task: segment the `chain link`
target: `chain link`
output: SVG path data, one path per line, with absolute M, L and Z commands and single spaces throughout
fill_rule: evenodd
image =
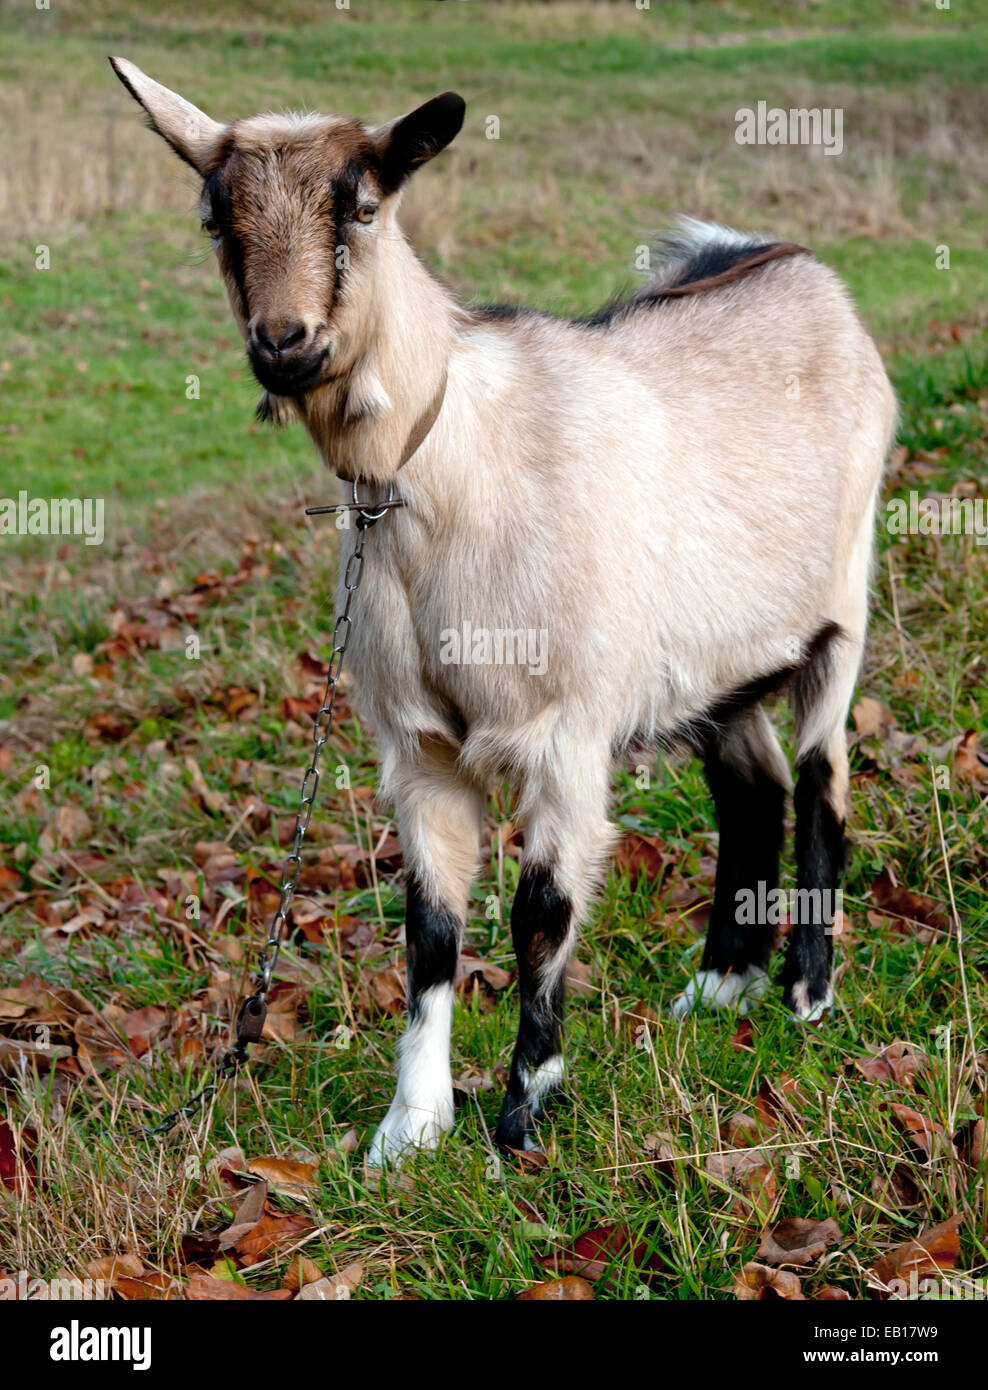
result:
M 320 779 L 319 762 L 333 727 L 336 698 L 345 654 L 352 630 L 351 607 L 361 582 L 368 529 L 391 507 L 404 504 L 392 501 L 392 490 L 386 503 L 375 512 L 357 504 L 354 484 L 354 505 L 343 508 L 309 509 L 321 511 L 341 510 L 356 511 L 357 538 L 344 570 L 345 602 L 334 624 L 333 643 L 321 705 L 314 718 L 311 760 L 303 775 L 290 850 L 283 863 L 279 887 L 279 901 L 271 921 L 261 955 L 254 991 L 244 1000 L 238 1012 L 234 1045 L 219 1060 L 212 1080 L 185 1103 L 153 1126 L 138 1127 L 137 1132 L 149 1136 L 165 1134 L 182 1120 L 192 1118 L 247 1059 L 249 1045 L 261 1038 L 268 1010 L 268 1000 L 287 925 L 287 916 L 300 878 L 302 844 L 310 822 Z

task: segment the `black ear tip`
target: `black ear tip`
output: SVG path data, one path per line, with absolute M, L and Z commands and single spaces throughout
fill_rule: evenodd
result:
M 441 108 L 451 124 L 455 123 L 457 131 L 465 118 L 466 102 L 457 92 L 447 91 L 436 98 L 437 104 L 441 104 Z

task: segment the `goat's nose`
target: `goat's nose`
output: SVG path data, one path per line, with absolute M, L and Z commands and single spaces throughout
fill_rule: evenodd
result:
M 285 326 L 280 325 L 270 328 L 263 324 L 259 324 L 256 329 L 257 341 L 264 351 L 273 356 L 289 353 L 306 339 L 306 327 L 300 320 Z

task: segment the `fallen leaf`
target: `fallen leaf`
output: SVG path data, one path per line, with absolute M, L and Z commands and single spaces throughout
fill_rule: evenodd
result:
M 315 1230 L 315 1223 L 307 1216 L 297 1213 L 266 1212 L 259 1222 L 236 1242 L 236 1251 L 246 1265 L 258 1262 L 281 1247 L 294 1241 L 300 1236 Z
M 57 808 L 55 815 L 55 829 L 60 844 L 69 846 L 88 841 L 92 835 L 92 824 L 86 812 L 80 807 L 69 804 Z
M 86 1270 L 89 1277 L 95 1280 L 99 1280 L 114 1289 L 118 1278 L 126 1277 L 139 1280 L 146 1272 L 143 1260 L 135 1254 L 129 1252 L 120 1254 L 109 1255 L 91 1260 L 86 1264 Z
M 315 1283 L 324 1277 L 321 1269 L 308 1257 L 298 1253 L 289 1263 L 285 1272 L 284 1279 L 285 1286 L 293 1290 L 298 1291 L 307 1284 Z
M 920 941 L 928 941 L 932 939 L 934 932 L 948 932 L 950 928 L 949 919 L 944 909 L 931 898 L 911 892 L 902 885 L 894 884 L 887 868 L 872 884 L 872 895 L 877 906 L 889 916 L 919 927 L 934 929 L 928 933 L 918 932 Z
M 153 1270 L 147 1269 L 139 1278 L 125 1274 L 115 1278 L 113 1286 L 114 1292 L 124 1300 L 139 1301 L 149 1300 L 171 1301 L 181 1297 L 182 1290 L 180 1282 L 172 1276 Z
M 875 736 L 884 737 L 897 721 L 893 713 L 882 701 L 869 697 L 863 697 L 853 708 L 852 712 L 857 732 L 866 737 Z
M 358 1286 L 363 1274 L 363 1264 L 358 1261 L 345 1267 L 342 1272 L 334 1276 L 321 1278 L 302 1287 L 297 1296 L 300 1301 L 346 1301 Z
M 643 878 L 651 882 L 660 881 L 663 877 L 667 867 L 667 858 L 657 838 L 630 831 L 623 836 L 617 847 L 614 857 L 617 868 L 628 873 L 632 885 Z
M 935 1154 L 940 1154 L 949 1150 L 949 1137 L 943 1127 L 914 1110 L 893 1102 L 889 1107 L 896 1123 L 910 1144 L 924 1160 L 928 1160 Z
M 6 1188 L 19 1196 L 24 1196 L 33 1184 L 36 1176 L 36 1170 L 30 1158 L 30 1151 L 34 1146 L 34 1131 L 22 1130 L 20 1146 L 18 1145 L 14 1131 L 8 1121 L 4 1120 L 0 1123 L 0 1182 Z
M 830 1285 L 824 1285 L 816 1291 L 813 1297 L 816 1301 L 851 1301 L 851 1294 L 846 1290 L 838 1286 Z
M 774 1085 L 766 1079 L 760 1085 L 755 1102 L 756 1112 L 768 1124 L 776 1123 L 780 1118 L 789 1118 L 798 1112 L 806 1102 L 806 1098 L 801 1091 L 795 1078 L 787 1073 L 782 1073 Z
M 799 1277 L 792 1272 L 763 1265 L 749 1261 L 735 1279 L 732 1290 L 736 1298 L 743 1301 L 767 1301 L 772 1300 L 805 1301 Z
M 268 1190 L 267 1182 L 261 1180 L 249 1188 L 238 1207 L 232 1224 L 220 1234 L 219 1247 L 221 1251 L 236 1247 L 239 1240 L 246 1236 L 257 1227 L 264 1214 Z
M 954 1136 L 953 1143 L 961 1159 L 969 1166 L 977 1168 L 984 1164 L 988 1153 L 988 1136 L 985 1118 L 979 1118 L 968 1122 L 960 1128 Z
M 839 1226 L 831 1217 L 821 1220 L 786 1218 L 763 1231 L 758 1251 L 758 1258 L 772 1265 L 792 1264 L 799 1265 L 809 1265 L 830 1246 L 839 1242 L 842 1234 Z
M 131 1049 L 135 1056 L 142 1056 L 166 1029 L 169 1017 L 168 1011 L 157 1006 L 148 1006 L 127 1015 L 123 1020 L 123 1027 Z
M 247 1165 L 247 1171 L 266 1180 L 269 1185 L 274 1191 L 290 1196 L 295 1196 L 318 1189 L 318 1163 L 305 1162 L 272 1156 L 263 1156 L 251 1160 Z
M 867 1056 L 854 1059 L 853 1065 L 866 1079 L 879 1082 L 889 1080 L 910 1085 L 913 1077 L 928 1069 L 929 1059 L 925 1052 L 904 1041 L 894 1041 L 873 1056 Z
M 895 1277 L 907 1280 L 912 1273 L 918 1279 L 937 1275 L 940 1270 L 955 1268 L 959 1260 L 960 1247 L 959 1230 L 962 1218 L 957 1215 L 921 1234 L 914 1239 L 894 1248 L 878 1261 L 871 1272 L 878 1284 L 885 1289 Z
M 880 1205 L 901 1211 L 914 1209 L 921 1204 L 921 1194 L 907 1166 L 897 1162 L 887 1176 L 877 1172 L 872 1178 L 871 1191 L 874 1200 Z
M 559 1279 L 546 1281 L 535 1285 L 518 1295 L 518 1301 L 529 1300 L 533 1301 L 546 1300 L 561 1301 L 594 1300 L 592 1285 L 585 1279 L 578 1276 L 571 1275 Z
M 278 1289 L 271 1291 L 258 1291 L 231 1280 L 219 1279 L 202 1272 L 196 1272 L 191 1275 L 185 1286 L 186 1298 L 192 1301 L 284 1301 L 291 1300 L 294 1296 L 291 1289 Z
M 633 1245 L 630 1229 L 622 1224 L 612 1224 L 590 1230 L 579 1236 L 571 1247 L 539 1259 L 538 1263 L 558 1274 L 576 1274 L 593 1281 L 600 1279 L 608 1270 L 617 1264 L 654 1269 L 665 1268 L 664 1264 L 658 1256 L 648 1254 L 648 1247 L 644 1242 Z
M 958 779 L 983 783 L 988 781 L 988 762 L 978 745 L 978 733 L 972 729 L 965 732 L 954 751 L 953 764 L 955 774 Z

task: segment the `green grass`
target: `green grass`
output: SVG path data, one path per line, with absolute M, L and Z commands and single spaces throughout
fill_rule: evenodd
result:
M 823 1030 L 798 1029 L 772 998 L 759 1008 L 748 1045 L 733 1043 L 737 1019 L 700 1017 L 673 1026 L 664 1012 L 697 964 L 716 842 L 712 807 L 698 764 L 660 761 L 643 790 L 629 769 L 617 776 L 614 815 L 622 830 L 653 836 L 671 862 L 662 881 L 633 883 L 614 866 L 579 947 L 587 987 L 569 1005 L 570 1098 L 544 1136 L 549 1165 L 529 1172 L 489 1151 L 516 1020 L 516 983 L 460 999 L 454 1031 L 454 1078 L 484 1077 L 441 1150 L 379 1186 L 362 1169 L 361 1150 L 389 1100 L 399 1023 L 373 1000 L 389 968 L 401 965 L 402 884 L 392 862 L 355 881 L 338 867 L 391 828 L 371 799 L 377 775 L 373 737 L 346 704 L 329 762 L 346 764 L 353 792 L 324 777 L 310 851 L 339 881 L 304 890 L 325 929 L 294 933 L 281 964 L 296 988 L 296 1033 L 258 1048 L 250 1076 L 222 1093 L 211 1116 L 160 1147 L 127 1136 L 188 1095 L 223 1041 L 268 915 L 309 738 L 305 715 L 289 704 L 318 687 L 312 663 L 328 657 L 336 533 L 301 514 L 332 487 L 302 432 L 254 425 L 257 394 L 217 278 L 197 236 L 192 183 L 136 118 L 105 67 L 105 51 L 122 51 L 220 116 L 292 101 L 383 117 L 449 84 L 469 95 L 473 124 L 409 199 L 406 218 L 425 257 L 466 299 L 515 299 L 585 313 L 630 280 L 634 248 L 681 208 L 805 240 L 843 275 L 884 354 L 901 402 L 900 447 L 886 493 L 988 490 L 985 203 L 976 136 L 985 111 L 986 6 L 811 4 L 502 6 L 493 23 L 475 6 L 363 3 L 337 15 L 299 0 L 281 7 L 176 5 L 154 18 L 135 5 L 92 4 L 83 12 L 0 16 L 13 140 L 10 252 L 0 270 L 7 333 L 0 358 L 5 458 L 0 494 L 103 496 L 108 512 L 104 546 L 6 537 L 0 581 L 0 798 L 14 810 L 0 820 L 0 1039 L 33 1039 L 45 1021 L 69 1060 L 19 1078 L 0 1063 L 3 1103 L 13 1125 L 37 1131 L 35 1187 L 24 1197 L 0 1192 L 0 1267 L 50 1276 L 122 1249 L 186 1278 L 179 1237 L 229 1224 L 232 1195 L 206 1166 L 219 1148 L 236 1142 L 248 1156 L 306 1150 L 321 1161 L 304 1251 L 326 1272 L 363 1262 L 358 1297 L 505 1298 L 546 1276 L 543 1261 L 588 1230 L 619 1223 L 632 1233 L 597 1297 L 727 1298 L 767 1219 L 834 1216 L 844 1235 L 835 1261 L 804 1274 L 807 1297 L 829 1282 L 866 1298 L 866 1270 L 891 1247 L 955 1213 L 963 1217 L 959 1269 L 983 1277 L 988 1256 L 983 1176 L 949 1145 L 924 1163 L 911 1151 L 885 1102 L 913 1107 L 952 1136 L 984 1113 L 983 1071 L 971 1059 L 956 934 L 894 925 L 872 892 L 882 872 L 960 918 L 976 1049 L 985 1049 L 987 784 L 956 776 L 953 748 L 968 728 L 988 739 L 988 582 L 984 550 L 970 538 L 878 537 L 873 629 L 860 693 L 886 702 L 897 720 L 897 739 L 852 734 L 853 804 L 845 904 L 851 932 L 838 941 L 839 1008 Z M 738 150 L 731 137 L 735 106 L 759 100 L 844 105 L 853 138 L 842 160 L 806 161 L 796 151 Z M 774 1164 L 775 1195 L 732 1193 L 707 1168 L 737 1114 L 752 1115 L 760 1086 L 796 1079 L 801 1106 L 757 1137 Z M 486 961 L 513 971 L 507 920 L 518 864 L 492 849 L 474 893 L 467 943 Z M 914 1084 L 866 1082 L 852 1062 L 897 1038 L 926 1050 L 931 1065 Z M 121 1021 L 150 1004 L 168 1011 L 167 1029 L 148 1057 L 120 1060 Z M 35 977 L 76 994 L 3 1015 L 3 990 Z M 261 1289 L 281 1284 L 286 1250 L 233 1276 Z M 876 1191 L 896 1168 L 916 1185 L 916 1206 L 902 1211 Z M 61 845 L 57 811 L 84 811 L 87 825 Z M 84 1001 L 104 1015 L 103 1047 L 89 1045 Z M 203 847 L 224 841 L 231 855 L 221 873 Z M 486 113 L 501 114 L 502 139 L 483 138 Z M 39 243 L 51 247 L 52 270 L 33 268 Z M 495 828 L 511 809 L 494 797 L 487 820 Z M 949 772 L 938 796 L 941 842 L 931 766 Z M 666 1147 L 658 1164 L 643 1147 L 656 1134 Z M 49 768 L 49 790 L 31 789 L 39 765 Z M 935 268 L 939 245 L 950 245 L 950 270 Z M 352 1126 L 361 1146 L 339 1151 Z

